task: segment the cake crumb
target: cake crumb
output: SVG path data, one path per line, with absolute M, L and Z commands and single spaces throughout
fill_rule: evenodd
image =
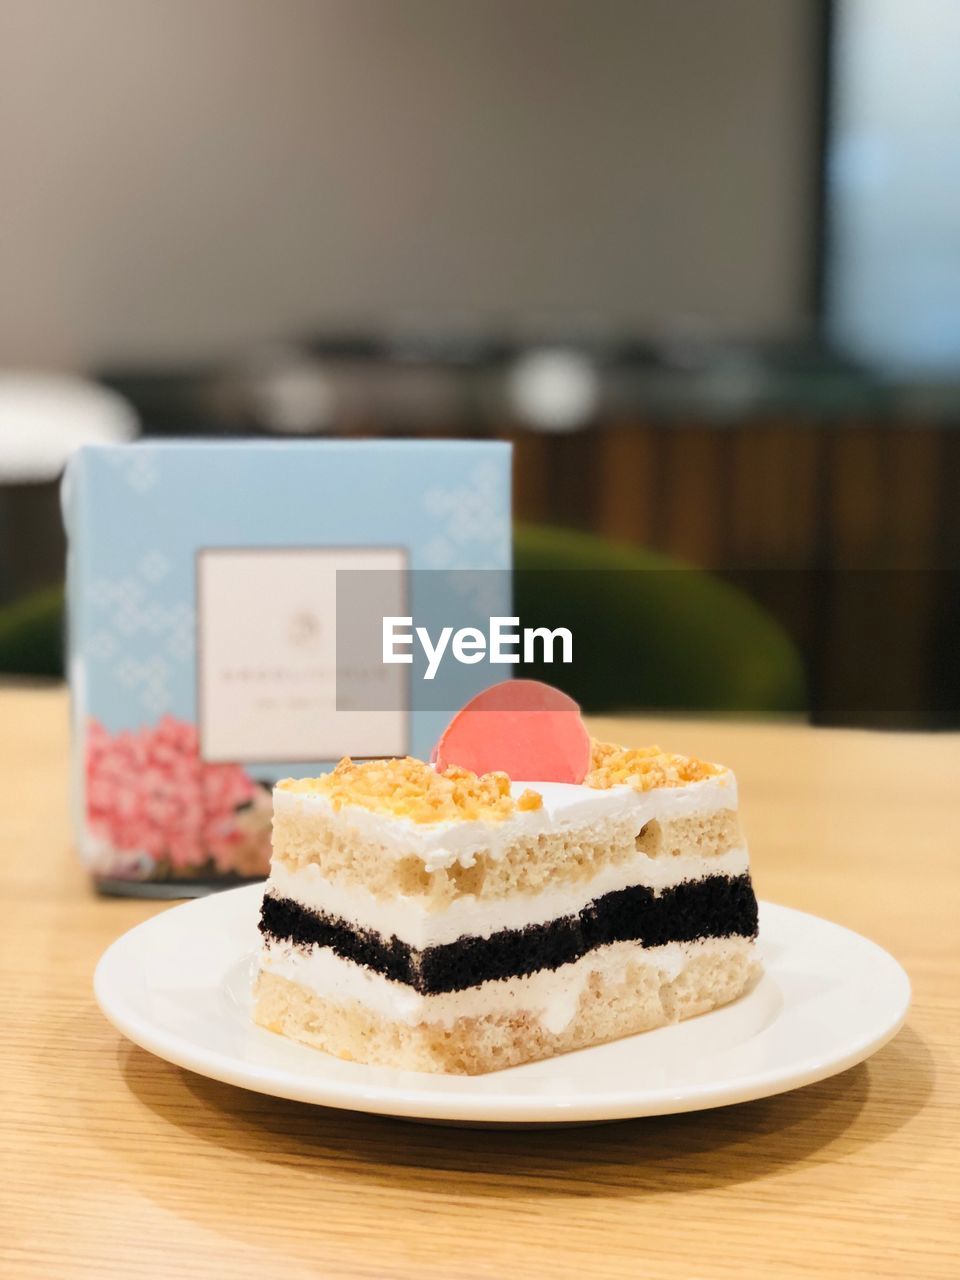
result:
M 525 789 L 517 800 L 517 809 L 520 811 L 532 811 L 539 810 L 542 806 L 543 802 L 542 797 L 539 793 L 530 789 Z

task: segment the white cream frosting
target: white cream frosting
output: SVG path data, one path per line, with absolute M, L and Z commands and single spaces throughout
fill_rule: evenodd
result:
M 693 956 L 705 952 L 730 955 L 751 949 L 751 941 L 740 937 L 702 940 L 647 948 L 636 942 L 616 943 L 596 949 L 572 963 L 522 977 L 490 981 L 462 991 L 423 996 L 406 986 L 336 955 L 331 949 L 314 945 L 306 949 L 286 942 L 270 941 L 260 954 L 261 969 L 305 986 L 320 997 L 341 1004 L 359 1002 L 381 1016 L 409 1024 L 436 1022 L 448 1025 L 459 1018 L 532 1010 L 548 1032 L 560 1033 L 572 1019 L 590 975 L 598 972 L 605 983 L 615 983 L 621 978 L 628 964 L 638 962 L 657 968 L 661 982 L 674 979 Z
M 632 816 L 639 830 L 647 821 L 672 819 L 737 808 L 737 784 L 733 773 L 728 771 L 678 787 L 660 787 L 641 792 L 624 785 L 602 791 L 579 784 L 547 782 L 513 782 L 511 790 L 516 799 L 526 790 L 534 790 L 544 798 L 541 810 L 519 811 L 500 821 L 453 821 L 425 824 L 352 805 L 335 810 L 324 794 L 275 788 L 273 796 L 275 811 L 286 814 L 323 815 L 333 827 L 342 824 L 344 828 L 380 845 L 388 857 L 420 857 L 429 873 L 456 864 L 469 868 L 482 851 L 496 859 L 517 839 L 586 826 L 594 822 Z
M 502 929 L 519 929 L 577 913 L 591 901 L 607 893 L 638 885 L 658 890 L 713 875 L 739 876 L 749 869 L 748 851 L 742 846 L 708 858 L 688 855 L 655 859 L 641 853 L 621 863 L 606 865 L 589 880 L 573 883 L 559 883 L 535 894 L 514 894 L 504 898 L 486 899 L 468 895 L 455 899 L 443 910 L 427 910 L 420 899 L 402 896 L 387 900 L 378 898 L 363 887 L 326 880 L 317 866 L 310 863 L 293 872 L 280 862 L 273 865 L 266 891 L 387 937 L 392 935 L 418 949 L 453 942 L 466 935 L 486 937 Z

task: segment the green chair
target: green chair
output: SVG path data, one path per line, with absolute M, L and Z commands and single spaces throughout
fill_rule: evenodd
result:
M 64 603 L 62 586 L 55 586 L 0 609 L 0 673 L 13 673 L 32 676 L 61 676 L 63 672 L 63 623 Z
M 658 554 L 567 529 L 520 524 L 514 531 L 514 606 L 524 625 L 567 626 L 574 636 L 574 664 L 568 668 L 544 664 L 523 673 L 559 684 L 592 713 L 655 709 L 734 713 L 797 713 L 805 708 L 805 681 L 799 652 L 773 617 L 743 592 L 713 575 Z

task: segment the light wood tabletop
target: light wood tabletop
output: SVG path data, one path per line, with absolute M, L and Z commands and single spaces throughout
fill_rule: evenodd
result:
M 90 993 L 94 962 L 115 936 L 164 907 L 154 902 L 97 899 L 71 849 L 67 797 L 67 702 L 62 689 L 0 688 L 0 888 L 2 892 L 0 1078 L 0 1276 L 7 1277 L 202 1277 L 298 1280 L 310 1276 L 453 1280 L 507 1276 L 616 1278 L 838 1275 L 953 1278 L 960 1275 L 960 1054 L 960 735 L 889 735 L 777 725 L 623 721 L 598 725 L 604 736 L 660 744 L 724 760 L 736 768 L 760 896 L 830 917 L 871 937 L 903 961 L 914 983 L 914 1004 L 905 1029 L 870 1061 L 828 1081 L 783 1096 L 708 1112 L 579 1129 L 492 1131 L 432 1127 L 275 1100 L 196 1077 L 126 1043 L 101 1016 Z

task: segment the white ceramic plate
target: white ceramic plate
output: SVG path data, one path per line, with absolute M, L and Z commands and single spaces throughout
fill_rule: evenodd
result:
M 341 1061 L 256 1027 L 250 1020 L 250 985 L 257 939 L 256 924 L 263 887 L 255 885 L 217 894 L 164 911 L 121 937 L 103 956 L 95 973 L 95 994 L 105 1015 L 128 1039 L 166 1060 L 206 1076 L 263 1093 L 333 1107 L 460 1124 L 537 1124 L 603 1121 L 708 1108 L 759 1098 L 815 1082 L 859 1063 L 888 1041 L 903 1023 L 909 1004 L 910 983 L 900 964 L 875 944 L 844 928 L 791 909 L 761 903 L 760 931 L 764 976 L 749 994 L 727 1007 L 686 1022 L 548 1060 L 476 1077 L 420 1074 Z

